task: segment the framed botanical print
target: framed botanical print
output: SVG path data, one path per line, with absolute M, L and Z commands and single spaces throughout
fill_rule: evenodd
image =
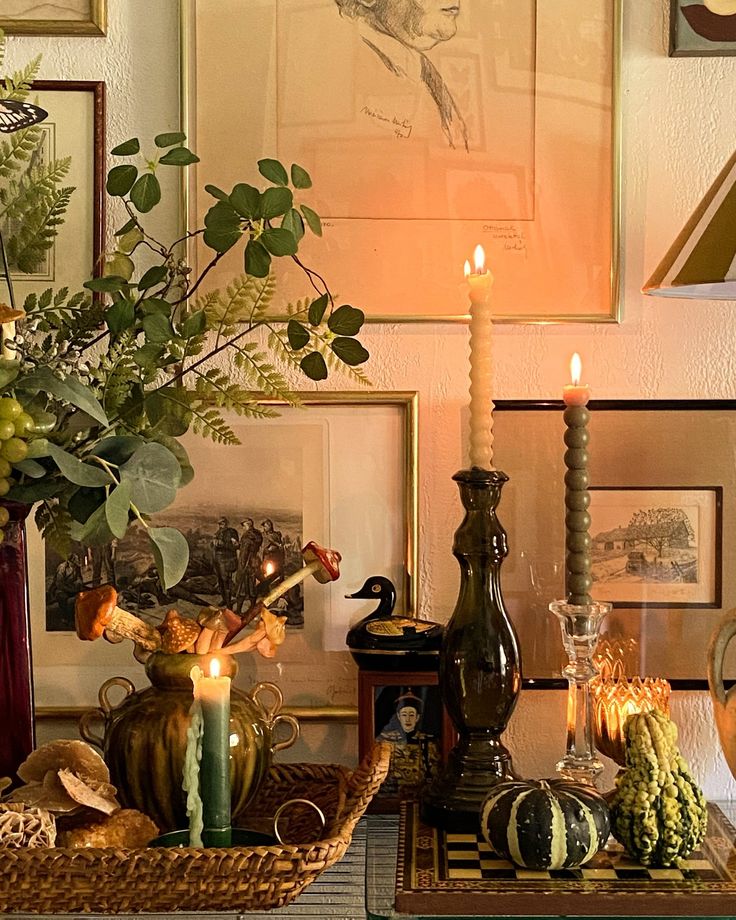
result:
M 107 0 L 57 0 L 53 3 L 36 0 L 3 0 L 0 10 L 0 27 L 9 34 L 26 35 L 92 35 L 105 36 L 107 27 Z

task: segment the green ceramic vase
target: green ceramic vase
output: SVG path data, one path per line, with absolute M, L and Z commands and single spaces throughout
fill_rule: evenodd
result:
M 182 778 L 189 714 L 194 690 L 189 675 L 195 663 L 207 672 L 209 656 L 157 653 L 148 658 L 145 667 L 151 686 L 139 691 L 126 678 L 112 677 L 99 690 L 100 707 L 85 714 L 80 721 L 80 736 L 102 750 L 122 806 L 140 810 L 151 817 L 162 833 L 186 827 L 187 820 Z M 235 824 L 254 796 L 270 766 L 272 754 L 293 744 L 299 733 L 298 723 L 292 716 L 280 713 L 283 697 L 278 687 L 270 683 L 259 683 L 247 694 L 233 686 L 231 695 L 230 740 L 230 766 L 233 820 Z M 219 656 L 223 676 L 235 677 L 237 663 L 231 655 Z M 273 738 L 276 726 L 283 723 L 290 727 L 289 737 L 277 742 Z M 115 705 L 109 699 L 110 690 L 121 687 L 127 696 Z M 103 727 L 102 735 L 94 729 L 101 720 Z

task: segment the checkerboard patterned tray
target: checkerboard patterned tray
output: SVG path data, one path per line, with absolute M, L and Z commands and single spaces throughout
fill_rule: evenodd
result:
M 451 834 L 422 823 L 416 802 L 402 806 L 397 874 L 396 910 L 412 914 L 468 916 L 507 915 L 554 916 L 569 914 L 581 916 L 736 917 L 736 831 L 717 806 L 710 804 L 708 833 L 702 847 L 676 869 L 649 869 L 628 858 L 614 840 L 582 869 L 535 872 L 518 868 L 496 856 L 481 837 L 471 834 Z

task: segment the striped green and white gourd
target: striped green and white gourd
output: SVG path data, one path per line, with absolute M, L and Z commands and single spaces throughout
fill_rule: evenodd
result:
M 591 787 L 562 779 L 502 781 L 492 788 L 481 809 L 481 829 L 486 840 L 497 854 L 521 867 L 535 870 L 573 868 L 585 864 L 606 844 L 610 829 L 608 807 L 604 798 Z

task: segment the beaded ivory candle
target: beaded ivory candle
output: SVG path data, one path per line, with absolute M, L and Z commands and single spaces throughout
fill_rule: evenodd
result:
M 569 605 L 585 605 L 591 603 L 590 588 L 592 584 L 590 548 L 591 542 L 589 534 L 590 520 L 588 509 L 590 503 L 587 447 L 589 440 L 587 426 L 591 415 L 586 407 L 590 397 L 590 387 L 580 384 L 581 368 L 580 356 L 576 353 L 570 362 L 572 384 L 563 387 L 563 399 L 566 407 L 563 416 L 566 427 L 564 438 L 566 449 L 564 459 L 567 470 L 565 475 L 566 539 L 566 592 Z
M 470 466 L 486 470 L 493 470 L 493 413 L 494 405 L 492 399 L 492 315 L 489 295 L 494 276 L 485 268 L 485 252 L 479 244 L 474 251 L 475 272 L 471 272 L 469 261 L 465 261 L 465 276 L 468 282 L 471 305 L 470 338 Z

